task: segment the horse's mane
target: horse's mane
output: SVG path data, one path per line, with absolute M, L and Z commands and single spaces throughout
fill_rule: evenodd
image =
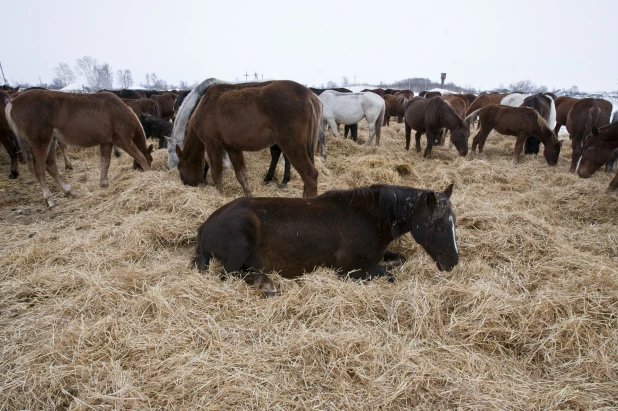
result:
M 458 122 L 460 127 L 466 124 L 456 112 L 450 103 L 439 96 L 428 99 L 427 110 L 435 110 L 434 112 L 439 116 L 442 114 L 441 111 L 443 109 L 447 110 Z

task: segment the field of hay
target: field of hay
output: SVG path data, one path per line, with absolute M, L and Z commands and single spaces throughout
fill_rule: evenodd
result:
M 8 180 L 8 155 L 0 155 L 0 409 L 328 409 L 588 409 L 618 406 L 618 195 L 605 191 L 612 177 L 601 171 L 587 181 L 567 173 L 571 151 L 567 140 L 557 167 L 549 167 L 542 157 L 526 157 L 515 167 L 511 162 L 514 138 L 491 134 L 485 147 L 486 161 L 458 158 L 455 148 L 434 148 L 434 159 L 426 160 L 404 149 L 403 124 L 384 127 L 380 148 L 370 148 L 327 134 L 328 159 L 318 159 L 319 192 L 382 183 L 437 189 L 456 183 L 452 200 L 457 217 L 460 263 L 451 273 L 439 272 L 429 257 L 407 234 L 391 246 L 409 261 L 393 271 L 397 279 L 393 285 L 382 279 L 364 284 L 337 278 L 333 271 L 321 268 L 295 282 L 274 276 L 281 295 L 268 300 L 237 279 L 219 280 L 221 265 L 215 264 L 203 275 L 190 267 L 197 227 L 215 210 L 243 193 L 231 170 L 224 172 L 224 197 L 211 185 L 195 188 L 182 186 L 176 170 L 166 170 L 167 151 L 156 151 L 152 172 L 133 172 L 128 155 L 112 159 L 109 188 L 100 189 L 98 149 L 70 150 L 75 170 L 65 172 L 79 197 L 63 198 L 53 182 L 61 213 L 47 212 L 38 183 L 23 164 L 18 180 Z M 246 155 L 253 192 L 257 196 L 301 196 L 303 185 L 294 170 L 287 191 L 261 182 L 269 163 L 268 150 Z M 367 140 L 367 125 L 360 126 L 360 142 Z

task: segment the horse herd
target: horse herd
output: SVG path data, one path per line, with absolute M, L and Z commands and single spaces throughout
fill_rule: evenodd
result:
M 313 162 L 317 150 L 326 158 L 324 134 L 328 126 L 336 137 L 341 123 L 356 141 L 358 122 L 366 118 L 369 130 L 367 145 L 380 144 L 381 127 L 388 125 L 391 117 L 405 123 L 406 150 L 410 147 L 411 133 L 414 129 L 416 152 L 421 153 L 421 136 L 428 135 L 423 156 L 430 159 L 433 145 L 445 143 L 447 132 L 461 157 L 468 155 L 470 126 L 479 120 L 471 151 L 483 159 L 483 148 L 490 130 L 516 137 L 513 159 L 517 162 L 522 151 L 536 155 L 542 142 L 547 163 L 556 166 L 562 143 L 555 137 L 562 124 L 567 126 L 573 148 L 570 171 L 586 179 L 605 163 L 611 163 L 613 154 L 618 147 L 618 124 L 610 122 L 612 104 L 602 99 L 557 97 L 550 93 L 530 95 L 488 93 L 476 96 L 470 94 L 442 95 L 438 92 L 423 92 L 417 97 L 411 90 L 367 90 L 356 94 L 346 89 L 311 89 L 292 81 L 229 84 L 209 78 L 190 91 L 146 96 L 130 89 L 112 93 L 72 94 L 40 89 L 14 93 L 0 91 L 0 141 L 11 157 L 11 179 L 18 176 L 18 161 L 28 163 L 40 184 L 44 199 L 52 210 L 59 209 L 45 181 L 46 170 L 68 196 L 74 193 L 56 165 L 56 143 L 64 150 L 66 168 L 70 167 L 65 146 L 87 147 L 100 146 L 101 168 L 100 185 L 105 188 L 112 150 L 118 148 L 133 156 L 135 169 L 151 169 L 153 145 L 147 145 L 147 137 L 159 138 L 159 147 L 168 149 L 168 168 L 177 168 L 183 184 L 196 186 L 204 182 L 209 168 L 216 188 L 221 191 L 224 159 L 229 158 L 246 198 L 237 199 L 215 211 L 198 229 L 195 265 L 204 272 L 214 256 L 223 263 L 226 272 L 239 272 L 241 277 L 270 297 L 276 293 L 276 286 L 263 271 L 279 271 L 282 276 L 294 278 L 319 266 L 330 267 L 359 280 L 385 276 L 391 282 L 394 278 L 388 269 L 406 261 L 404 257 L 387 249 L 392 241 L 408 231 L 435 261 L 439 270 L 452 270 L 458 263 L 454 214 L 450 201 L 453 185 L 441 191 L 382 185 L 346 190 L 334 190 L 318 196 L 318 172 Z M 265 181 L 272 180 L 279 157 L 283 153 L 286 166 L 282 186 L 289 181 L 291 164 L 304 182 L 303 198 L 252 198 L 243 152 L 260 150 L 270 148 L 272 159 Z M 618 189 L 618 173 L 609 188 Z

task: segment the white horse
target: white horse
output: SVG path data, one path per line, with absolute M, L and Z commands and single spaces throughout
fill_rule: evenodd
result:
M 523 104 L 525 99 L 533 95 L 531 94 L 512 93 L 506 96 L 501 100 L 500 104 L 515 107 L 519 107 Z M 541 94 L 546 100 L 550 107 L 549 113 L 545 116 L 541 115 L 547 121 L 549 128 L 554 129 L 556 125 L 556 113 L 555 104 L 552 98 L 541 93 Z
M 185 136 L 189 120 L 201 98 L 212 84 L 225 82 L 214 78 L 210 78 L 202 82 L 189 93 L 180 107 L 176 115 L 172 132 L 172 135 L 168 142 L 168 168 L 171 169 L 178 167 L 178 157 L 175 150 L 177 145 L 182 148 L 184 144 Z
M 371 92 L 347 93 L 342 93 L 330 90 L 325 90 L 319 97 L 323 104 L 322 131 L 325 132 L 326 126 L 329 125 L 335 136 L 338 136 L 337 124 L 341 124 L 348 125 L 357 123 L 364 118 L 368 121 L 369 139 L 366 145 L 371 145 L 375 133 L 376 141 L 376 146 L 379 146 L 380 139 L 381 127 L 385 113 L 385 100 L 380 96 Z

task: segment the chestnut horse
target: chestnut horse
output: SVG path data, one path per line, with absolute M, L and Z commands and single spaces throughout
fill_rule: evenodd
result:
M 251 196 L 243 151 L 259 151 L 276 143 L 300 175 L 304 183 L 303 197 L 317 196 L 317 184 L 318 172 L 314 165 L 314 155 L 318 141 L 322 106 L 318 97 L 307 88 L 293 81 L 274 81 L 259 83 L 233 84 L 218 84 L 213 80 L 206 80 L 201 99 L 188 96 L 180 110 L 191 107 L 186 104 L 197 104 L 189 120 L 183 147 L 175 140 L 175 150 L 179 160 L 178 165 L 180 177 L 184 184 L 195 186 L 203 182 L 210 164 L 213 180 L 218 190 L 222 190 L 223 153 L 227 153 L 235 170 L 236 176 L 243 189 L 245 196 Z M 204 150 L 208 157 L 208 165 L 204 161 Z M 178 130 L 175 125 L 174 133 L 185 130 Z
M 33 164 L 34 172 L 41 186 L 44 199 L 53 211 L 56 207 L 56 202 L 45 180 L 45 170 L 51 175 L 65 194 L 74 194 L 70 185 L 59 173 L 56 162 L 56 140 L 68 145 L 87 148 L 100 145 L 101 173 L 100 185 L 104 187 L 108 185 L 108 172 L 112 147 L 117 146 L 131 155 L 144 170 L 150 170 L 152 145 L 147 149 L 145 135 L 137 116 L 117 96 L 106 92 L 91 94 L 74 94 L 44 90 L 32 90 L 19 95 L 8 104 L 5 111 L 8 122 L 12 130 L 19 139 L 20 145 L 28 154 L 28 158 Z
M 206 271 L 213 257 L 221 261 L 226 272 L 249 272 L 253 270 L 267 272 L 278 271 L 284 278 L 296 278 L 321 266 L 329 267 L 354 279 L 368 280 L 385 275 L 391 282 L 395 277 L 378 263 L 385 261 L 405 262 L 405 257 L 386 249 L 392 241 L 409 232 L 434 260 L 440 271 L 451 271 L 459 262 L 455 230 L 456 220 L 450 200 L 453 187 L 452 183 L 443 192 L 388 185 L 376 185 L 348 190 L 334 190 L 310 199 L 286 198 L 239 198 L 216 210 L 198 229 L 196 253 L 193 262 L 200 271 Z M 271 285 L 266 296 L 273 296 L 275 287 L 265 273 L 251 273 L 247 282 Z
M 153 116 L 160 117 L 160 110 L 159 106 L 156 102 L 149 98 L 141 98 L 137 99 L 121 99 L 125 104 L 132 109 L 135 114 L 139 117 L 143 113 L 149 114 Z
M 562 96 L 555 99 L 554 102 L 556 110 L 556 125 L 554 130 L 557 136 L 559 131 L 562 126 L 566 126 L 568 114 L 571 108 L 579 99 L 567 96 Z
M 5 115 L 5 108 L 11 99 L 5 91 L 0 90 L 0 144 L 5 147 L 10 159 L 10 170 L 9 179 L 15 179 L 19 176 L 18 165 L 18 161 L 25 162 L 15 135 L 10 128 Z
M 484 158 L 483 150 L 488 134 L 495 128 L 499 134 L 517 136 L 513 158 L 514 162 L 518 162 L 526 139 L 531 135 L 537 136 L 544 145 L 544 156 L 549 165 L 556 165 L 558 160 L 561 147 L 561 143 L 557 138 L 553 130 L 549 128 L 546 121 L 533 109 L 529 107 L 513 107 L 495 104 L 491 104 L 473 112 L 465 119 L 467 123 L 478 116 L 480 120 L 480 132 L 473 138 L 472 149 L 472 157 L 476 155 L 476 147 L 479 146 L 479 160 Z
M 461 156 L 465 156 L 468 151 L 468 140 L 470 133 L 468 126 L 465 123 L 457 114 L 451 105 L 438 96 L 432 98 L 416 97 L 409 100 L 402 98 L 405 109 L 405 126 L 406 150 L 409 150 L 412 128 L 416 131 L 415 137 L 416 149 L 417 153 L 421 151 L 421 145 L 420 140 L 423 133 L 427 133 L 427 146 L 422 157 L 429 158 L 435 141 L 439 139 L 439 134 L 443 128 L 449 129 L 451 136 L 451 140 Z
M 581 156 L 583 139 L 590 134 L 593 127 L 600 127 L 609 124 L 612 111 L 612 103 L 603 99 L 589 98 L 580 99 L 573 104 L 568 114 L 567 119 L 566 126 L 571 138 L 572 150 L 573 148 L 570 171 L 575 173 L 577 162 Z
M 599 128 L 593 126 L 590 133 L 585 137 L 583 149 L 577 163 L 576 170 L 579 177 L 586 178 L 590 177 L 604 164 L 609 163 L 614 155 L 614 151 L 618 148 L 618 123 L 612 123 Z M 618 172 L 610 183 L 608 188 L 612 191 L 618 189 Z
M 159 117 L 166 119 L 171 119 L 175 116 L 175 111 L 177 95 L 172 93 L 160 95 L 154 94 L 149 98 L 157 104 L 160 110 Z M 154 113 L 149 113 L 154 115 Z

